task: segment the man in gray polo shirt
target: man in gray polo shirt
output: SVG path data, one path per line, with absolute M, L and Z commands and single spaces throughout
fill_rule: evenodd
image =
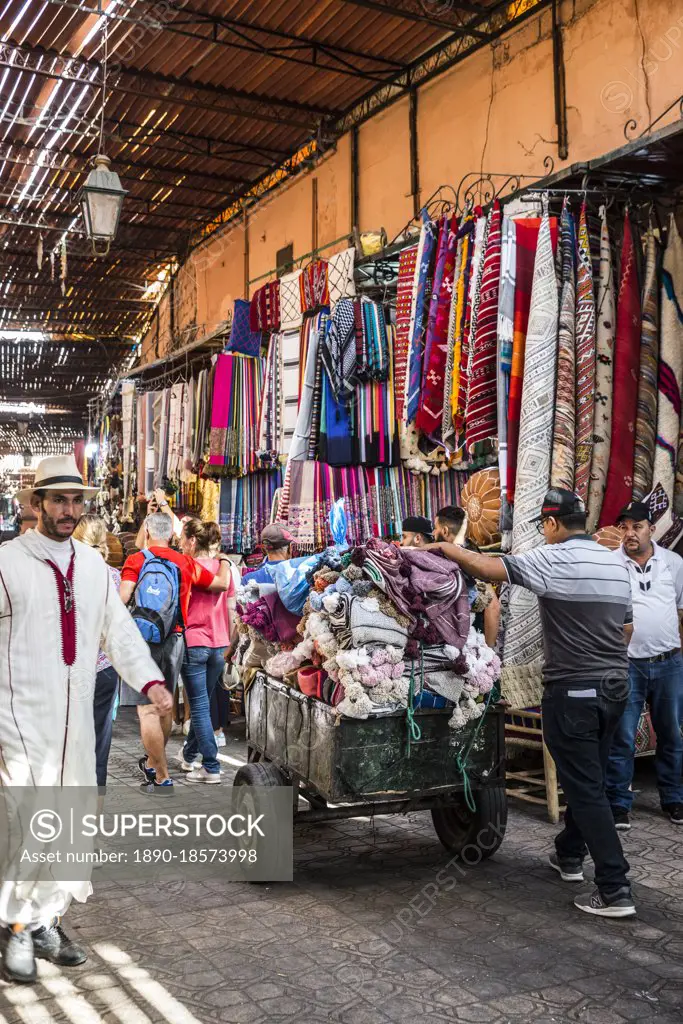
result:
M 680 725 L 683 715 L 683 660 L 681 656 L 680 618 L 683 614 L 683 559 L 673 552 L 659 546 L 653 541 L 649 507 L 641 502 L 631 502 L 621 512 L 617 520 L 624 540 L 618 554 L 629 571 L 634 613 L 634 632 L 628 649 L 630 698 L 612 743 L 607 772 L 607 791 L 618 830 L 630 830 L 629 812 L 633 803 L 632 783 L 636 734 L 641 713 L 647 699 L 656 736 L 655 768 L 662 809 L 674 824 L 683 825 L 683 742 Z
M 434 545 L 472 576 L 492 581 L 505 581 L 527 588 L 538 596 L 544 641 L 543 694 L 542 708 L 544 739 L 556 763 L 567 804 L 564 829 L 555 839 L 556 852 L 549 857 L 550 866 L 566 881 L 583 882 L 583 861 L 588 848 L 595 865 L 596 891 L 576 897 L 575 905 L 584 912 L 606 917 L 624 917 L 636 914 L 627 875 L 628 869 L 605 790 L 605 772 L 611 742 L 625 708 L 629 692 L 627 646 L 632 630 L 631 588 L 627 567 L 614 553 L 596 543 L 585 531 L 586 509 L 580 497 L 569 491 L 557 487 L 547 492 L 537 521 L 547 544 L 517 556 L 489 557 L 453 544 Z

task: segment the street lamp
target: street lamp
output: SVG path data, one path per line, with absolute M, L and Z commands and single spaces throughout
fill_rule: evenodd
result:
M 107 256 L 112 241 L 117 233 L 122 205 L 127 192 L 122 186 L 118 175 L 110 169 L 110 159 L 100 152 L 95 158 L 95 164 L 81 190 L 80 201 L 87 235 L 92 243 L 93 254 L 97 256 Z

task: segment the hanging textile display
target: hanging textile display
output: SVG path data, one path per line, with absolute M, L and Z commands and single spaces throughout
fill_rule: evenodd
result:
M 683 490 L 683 478 L 680 470 L 676 471 L 683 453 L 680 445 L 681 415 L 681 391 L 683 382 L 683 242 L 672 213 L 669 223 L 667 246 L 663 257 L 661 295 L 660 330 L 660 356 L 658 378 L 657 428 L 652 500 L 656 518 L 655 539 L 661 543 L 666 539 L 675 535 L 678 529 L 677 510 Z
M 313 400 L 315 388 L 318 359 L 319 329 L 319 318 L 315 318 L 307 322 L 305 335 L 302 339 L 302 349 L 305 348 L 305 364 L 302 358 L 302 364 L 304 368 L 303 377 L 299 391 L 299 409 L 293 437 L 290 445 L 289 462 L 303 460 L 307 458 L 313 410 Z
M 333 395 L 337 401 L 348 401 L 354 394 L 358 369 L 356 347 L 356 333 L 353 301 L 343 298 L 337 304 L 327 322 L 320 346 L 320 356 L 323 366 L 327 373 Z
M 500 205 L 496 199 L 489 215 L 478 300 L 475 331 L 472 340 L 472 350 L 469 371 L 466 432 L 466 444 L 468 451 L 472 451 L 475 444 L 497 437 L 496 364 L 498 315 L 501 256 L 501 214 Z
M 566 197 L 561 214 L 559 249 L 561 257 L 561 265 L 557 368 L 551 474 L 551 486 L 573 490 L 575 470 L 576 406 L 578 394 L 576 339 L 577 315 L 576 290 L 576 239 L 574 221 Z
M 356 251 L 354 247 L 350 247 L 329 257 L 327 272 L 328 276 L 329 298 L 330 309 L 332 310 L 341 299 L 355 297 L 356 291 L 354 277 L 354 270 Z
M 540 228 L 534 268 L 529 320 L 526 336 L 524 374 L 524 400 L 521 408 L 518 461 L 513 519 L 512 553 L 517 555 L 543 544 L 543 540 L 533 519 L 538 515 L 549 484 L 553 426 L 553 399 L 557 357 L 558 295 L 551 227 L 546 205 Z M 537 598 L 528 590 L 516 586 L 511 588 L 508 620 L 506 629 L 502 676 L 503 689 L 506 677 L 533 676 L 539 673 L 542 648 L 542 634 Z
M 456 434 L 456 445 L 461 448 L 465 442 L 464 436 L 470 389 L 469 383 L 472 360 L 472 344 L 476 329 L 476 317 L 481 280 L 483 253 L 485 246 L 489 220 L 478 210 L 475 215 L 472 259 L 465 302 L 465 308 L 462 331 L 458 407 L 455 420 Z
M 209 421 L 209 387 L 212 374 L 208 369 L 202 369 L 197 377 L 196 398 L 194 413 L 193 442 L 193 463 L 197 468 L 204 458 L 206 445 L 207 428 Z
M 631 500 L 633 485 L 633 473 L 635 426 L 637 408 L 641 314 L 634 244 L 628 210 L 625 215 L 619 290 L 618 294 L 614 359 L 614 376 L 611 451 L 604 499 L 599 524 L 602 527 L 614 524 L 621 509 Z
M 281 317 L 280 302 L 280 284 L 279 279 L 264 285 L 255 292 L 250 301 L 250 329 L 252 333 L 267 332 L 279 330 Z
M 410 340 L 411 304 L 418 250 L 418 246 L 411 246 L 401 251 L 399 258 L 396 303 L 396 336 L 394 352 L 394 393 L 397 419 L 402 420 L 404 416 L 404 409 L 406 400 L 408 351 Z
M 280 469 L 272 471 L 260 471 L 241 477 L 226 477 L 220 481 L 220 507 L 218 520 L 221 532 L 221 542 L 224 548 L 233 552 L 243 554 L 253 551 L 259 542 L 261 532 L 270 520 L 270 513 L 276 489 L 281 486 L 282 476 Z
M 133 381 L 127 380 L 122 383 L 122 405 L 123 465 L 123 502 L 124 514 L 129 514 L 132 510 L 133 486 L 132 472 L 133 460 L 133 424 L 135 413 L 135 385 Z
M 387 328 L 385 317 L 381 305 L 365 297 L 360 302 L 361 318 L 361 338 L 360 357 L 357 349 L 358 376 L 362 380 L 369 380 L 384 381 L 388 379 L 389 373 L 389 354 Z
M 637 414 L 635 432 L 633 484 L 632 498 L 639 501 L 651 492 L 654 467 L 657 413 L 657 383 L 659 352 L 659 300 L 657 282 L 657 253 L 654 233 L 651 226 L 646 235 L 645 268 L 642 305 L 640 363 L 638 385 Z
M 266 465 L 276 462 L 284 446 L 283 422 L 284 414 L 282 387 L 283 376 L 282 335 L 278 333 L 273 333 L 268 347 L 259 415 L 259 428 L 258 455 L 262 463 Z
M 475 219 L 468 215 L 459 229 L 459 247 L 457 263 L 457 274 L 453 308 L 452 327 L 449 331 L 453 349 L 450 389 L 450 415 L 445 401 L 444 410 L 443 438 L 448 442 L 449 448 L 455 447 L 457 434 L 461 433 L 464 416 L 466 397 L 466 368 L 467 356 L 462 352 L 465 332 L 465 321 L 474 247 Z M 462 376 L 464 368 L 465 372 L 464 382 Z
M 258 412 L 260 401 L 263 369 L 261 360 L 234 353 L 222 353 L 217 360 L 213 396 L 209 464 L 214 474 L 242 475 L 260 468 L 258 456 Z
M 599 264 L 596 309 L 596 387 L 593 446 L 587 508 L 587 531 L 592 534 L 597 528 L 601 512 L 610 454 L 611 439 L 613 373 L 613 355 L 615 328 L 615 307 L 614 278 L 609 231 L 607 221 L 606 209 L 603 205 L 600 209 L 600 223 Z
M 580 213 L 578 233 L 578 250 L 576 316 L 576 452 L 574 490 L 585 503 L 588 495 L 594 427 L 596 347 L 595 326 L 595 306 L 593 282 L 593 270 L 586 213 L 586 203 L 584 199 Z

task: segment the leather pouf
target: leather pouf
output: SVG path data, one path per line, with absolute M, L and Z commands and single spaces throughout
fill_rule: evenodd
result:
M 461 504 L 466 512 L 468 520 L 468 537 L 481 547 L 492 546 L 500 541 L 500 521 L 501 503 L 499 468 L 489 468 L 477 472 L 470 476 L 461 494 Z
M 607 526 L 598 530 L 593 536 L 594 540 L 611 550 L 615 550 L 621 545 L 622 539 L 621 531 L 615 526 Z

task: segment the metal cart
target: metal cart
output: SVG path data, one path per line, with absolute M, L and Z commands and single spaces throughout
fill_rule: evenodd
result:
M 258 675 L 246 694 L 246 730 L 249 762 L 237 771 L 234 786 L 293 786 L 294 822 L 321 822 L 348 817 L 400 814 L 429 809 L 439 841 L 451 852 L 460 855 L 469 845 L 478 848 L 477 860 L 491 856 L 502 842 L 506 825 L 504 710 L 492 705 L 484 717 L 455 733 L 447 727 L 452 710 L 418 710 L 413 714 L 417 729 L 411 734 L 405 711 L 363 720 L 341 717 L 334 708 L 310 698 L 273 679 Z M 308 807 L 300 808 L 300 795 L 306 799 Z

